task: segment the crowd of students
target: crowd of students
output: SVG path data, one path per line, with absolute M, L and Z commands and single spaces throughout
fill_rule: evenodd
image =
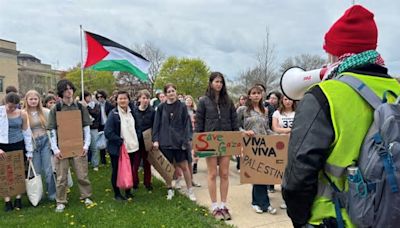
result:
M 94 95 L 84 90 L 84 95 L 74 98 L 75 87 L 70 81 L 63 79 L 57 83 L 57 94 L 51 94 L 43 99 L 35 90 L 27 91 L 20 107 L 20 96 L 14 91 L 7 94 L 2 108 L 6 114 L 3 122 L 8 124 L 8 132 L 0 144 L 0 157 L 3 158 L 6 152 L 16 150 L 25 150 L 27 159 L 32 159 L 36 171 L 44 177 L 47 188 L 48 199 L 57 201 L 56 212 L 63 212 L 67 204 L 68 174 L 71 162 L 75 170 L 81 198 L 87 206 L 92 204 L 92 190 L 88 172 L 90 166 L 94 171 L 98 171 L 100 164 L 107 164 L 106 151 L 108 152 L 111 164 L 111 184 L 113 188 L 115 201 L 123 201 L 133 197 L 134 192 L 139 186 L 139 166 L 143 165 L 144 175 L 144 187 L 149 191 L 153 190 L 150 164 L 147 160 L 148 154 L 142 133 L 148 129 L 152 129 L 153 149 L 159 149 L 176 168 L 174 187 L 171 181 L 167 181 L 167 200 L 172 200 L 175 194 L 175 189 L 180 189 L 182 179 L 186 184 L 186 194 L 190 200 L 196 201 L 194 187 L 201 187 L 193 179 L 193 174 L 197 173 L 197 158 L 192 150 L 191 141 L 194 132 L 227 131 L 241 131 L 246 135 L 251 137 L 258 134 L 289 134 L 293 121 L 295 106 L 294 102 L 276 92 L 268 94 L 269 101 L 264 101 L 266 91 L 263 85 L 258 84 L 251 88 L 246 96 L 240 96 L 239 103 L 235 105 L 228 94 L 223 74 L 219 72 L 211 72 L 206 93 L 197 101 L 191 96 L 176 93 L 180 89 L 170 83 L 165 85 L 163 91 L 157 91 L 156 97 L 152 99 L 149 90 L 139 90 L 133 99 L 127 91 L 117 91 L 109 99 L 104 91 L 98 90 Z M 227 205 L 230 156 L 206 157 L 208 177 L 207 182 L 213 216 L 219 220 L 230 220 L 231 216 Z M 80 110 L 82 117 L 83 146 L 81 155 L 71 158 L 64 158 L 57 143 L 57 122 L 56 113 L 69 110 Z M 124 189 L 123 195 L 117 185 L 120 150 L 123 143 L 127 150 L 132 168 L 133 189 Z M 267 212 L 274 215 L 277 210 L 270 205 L 267 190 L 272 188 L 266 185 L 253 185 L 252 206 L 257 213 Z M 9 196 L 5 198 L 5 211 L 22 208 L 21 198 L 19 194 L 13 204 Z M 107 148 L 99 150 L 96 143 L 102 133 L 107 140 Z M 220 201 L 217 200 L 217 177 L 219 177 L 219 189 Z

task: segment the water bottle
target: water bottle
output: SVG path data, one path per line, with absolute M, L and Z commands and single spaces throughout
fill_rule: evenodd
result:
M 349 181 L 356 183 L 360 181 L 359 172 L 359 168 L 355 166 L 349 166 L 351 167 L 347 167 L 348 177 Z
M 348 176 L 348 180 L 353 183 L 354 183 L 357 194 L 361 197 L 366 197 L 368 192 L 367 190 L 367 186 L 363 179 L 362 175 L 358 167 L 354 166 L 351 166 L 347 168 Z

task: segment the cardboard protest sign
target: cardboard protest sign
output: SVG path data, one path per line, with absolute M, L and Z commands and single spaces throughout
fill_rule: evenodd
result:
M 72 157 L 81 156 L 83 151 L 83 134 L 81 114 L 81 110 L 72 110 L 70 111 L 65 111 L 57 112 L 56 115 L 57 126 L 58 144 L 60 150 L 63 158 L 67 158 Z
M 0 160 L 0 197 L 9 197 L 21 194 L 26 192 L 25 181 L 24 155 L 22 150 L 18 151 L 6 152 L 6 160 Z
M 216 132 L 211 132 L 195 133 L 193 136 L 193 148 L 197 156 L 202 157 L 220 156 L 229 155 L 233 155 L 240 154 L 242 149 L 242 132 L 226 131 L 214 131 Z
M 243 137 L 243 155 L 241 158 L 241 183 L 262 184 L 281 184 L 287 162 L 287 156 L 289 135 L 260 135 L 262 136 L 248 137 Z
M 149 162 L 158 172 L 164 179 L 167 183 L 172 181 L 175 170 L 174 166 L 170 163 L 162 153 L 160 150 L 152 150 L 148 152 L 148 157 L 147 159 Z
M 142 133 L 144 141 L 144 143 L 146 151 L 151 151 L 152 149 L 153 144 L 152 141 L 152 129 L 150 128 L 148 129 Z

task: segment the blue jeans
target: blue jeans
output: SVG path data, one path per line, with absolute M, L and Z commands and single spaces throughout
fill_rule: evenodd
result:
M 94 167 L 98 167 L 99 165 L 100 153 L 98 149 L 97 148 L 96 143 L 98 136 L 98 129 L 92 129 L 90 130 L 91 138 L 91 142 L 89 148 L 91 156 L 91 165 Z
M 47 134 L 45 134 L 36 138 L 33 142 L 35 146 L 35 150 L 33 152 L 33 157 L 32 159 L 35 170 L 38 175 L 45 177 L 48 195 L 49 200 L 55 200 L 56 192 L 55 182 L 55 178 L 53 175 L 53 170 L 51 161 L 52 153 L 50 149 L 50 145 L 49 140 Z
M 268 195 L 268 185 L 253 185 L 252 194 L 252 205 L 256 205 L 260 207 L 263 211 L 267 211 L 267 210 L 270 205 L 270 203 Z

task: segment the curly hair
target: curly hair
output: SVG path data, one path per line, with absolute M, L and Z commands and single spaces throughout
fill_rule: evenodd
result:
M 68 87 L 69 86 L 75 93 L 76 89 L 72 82 L 66 79 L 63 79 L 61 80 L 57 83 L 57 95 L 62 98 L 63 98 L 63 94 L 65 90 L 66 91 Z

